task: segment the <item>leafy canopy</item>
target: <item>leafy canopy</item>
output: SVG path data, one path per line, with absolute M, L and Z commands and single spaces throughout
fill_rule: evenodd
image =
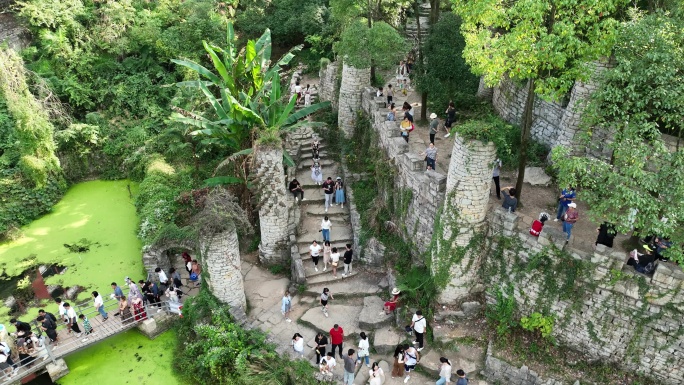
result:
M 370 29 L 361 19 L 349 25 L 342 33 L 340 37 L 340 41 L 335 44 L 334 48 L 337 54 L 344 58 L 347 63 L 357 68 L 367 68 L 373 66 L 377 66 L 381 68 L 390 68 L 405 57 L 407 49 L 401 47 L 406 47 L 406 42 L 393 27 L 384 22 L 375 22 Z
M 684 105 L 683 74 L 684 69 L 682 23 L 663 14 L 636 15 L 621 26 L 615 50 L 615 67 L 605 71 L 598 89 L 589 100 L 582 126 L 586 145 L 601 149 L 611 155 L 610 159 L 570 156 L 565 149 L 555 148 L 552 158 L 559 171 L 559 181 L 564 185 L 575 185 L 582 188 L 582 198 L 588 203 L 591 217 L 598 221 L 606 220 L 616 225 L 617 232 L 629 232 L 634 228 L 641 235 L 669 236 L 674 240 L 681 239 L 684 214 L 684 149 L 667 144 L 661 131 L 681 134 L 681 112 Z M 670 258 L 684 265 L 680 241 L 669 249 Z M 603 140 L 607 135 L 612 140 Z
M 462 19 L 461 30 L 466 42 L 464 56 L 474 73 L 484 76 L 485 83 L 491 86 L 499 84 L 506 75 L 515 80 L 537 79 L 535 86 L 535 93 L 559 99 L 570 89 L 576 80 L 586 78 L 589 73 L 588 63 L 610 54 L 614 42 L 618 22 L 614 16 L 624 5 L 628 4 L 628 0 L 523 0 L 514 2 L 501 0 L 452 0 L 455 11 Z

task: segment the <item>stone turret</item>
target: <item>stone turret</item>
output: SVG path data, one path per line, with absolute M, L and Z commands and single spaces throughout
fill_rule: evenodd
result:
M 489 201 L 492 169 L 496 154 L 496 149 L 493 143 L 485 143 L 475 140 L 467 140 L 456 134 L 446 184 L 446 198 L 441 220 L 442 239 L 437 241 L 437 246 L 433 253 L 433 274 L 438 273 L 437 269 L 449 268 L 449 281 L 440 295 L 440 303 L 455 303 L 473 293 L 483 291 L 483 286 L 478 280 L 478 273 L 481 255 L 475 250 L 466 252 L 459 261 L 447 261 L 454 257 L 455 253 L 440 253 L 445 247 L 451 249 L 468 246 L 475 233 L 484 225 Z

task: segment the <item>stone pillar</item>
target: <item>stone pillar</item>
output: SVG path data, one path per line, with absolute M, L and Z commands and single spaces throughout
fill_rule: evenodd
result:
M 201 240 L 201 249 L 205 267 L 208 274 L 205 278 L 212 293 L 221 301 L 233 307 L 246 307 L 246 299 L 244 289 L 243 277 L 241 271 L 241 265 L 238 236 L 234 228 Z
M 441 303 L 454 303 L 475 292 L 482 291 L 484 287 L 477 281 L 481 255 L 475 250 L 469 250 L 457 264 L 444 261 L 455 253 L 441 252 L 441 250 L 467 246 L 476 232 L 485 222 L 490 192 L 492 166 L 496 156 L 496 149 L 493 143 L 484 143 L 473 140 L 465 140 L 456 134 L 446 184 L 446 197 L 441 219 L 442 239 L 437 241 L 437 247 L 432 256 L 433 276 L 437 269 L 449 268 L 449 281 L 438 298 Z
M 59 379 L 67 375 L 70 371 L 64 359 L 60 358 L 46 365 L 46 369 L 52 381 L 55 382 Z
M 285 174 L 283 164 L 283 148 L 270 146 L 259 146 L 255 152 L 256 174 L 255 182 L 258 190 L 258 200 L 261 241 L 259 248 L 260 252 L 259 257 L 261 262 L 265 264 L 275 264 L 288 262 L 289 247 L 288 224 L 288 204 Z
M 354 126 L 354 122 L 356 118 L 357 111 L 361 108 L 362 94 L 363 88 L 370 84 L 370 68 L 365 68 L 359 69 L 351 66 L 344 63 L 343 68 L 339 99 L 338 121 L 338 125 L 343 131 L 346 137 L 352 137 Z
M 479 82 L 478 90 L 477 91 L 476 96 L 481 99 L 485 100 L 490 101 L 492 100 L 493 94 L 494 89 L 492 87 L 488 87 L 485 83 L 484 78 L 484 76 L 481 76 Z

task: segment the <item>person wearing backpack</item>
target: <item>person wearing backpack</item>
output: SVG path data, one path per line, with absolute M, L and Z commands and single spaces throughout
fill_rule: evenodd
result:
M 424 317 L 421 310 L 417 310 L 412 319 L 411 328 L 413 328 L 414 332 L 416 336 L 416 340 L 412 344 L 418 344 L 417 352 L 423 350 L 424 346 L 424 338 L 425 330 L 427 325 Z
M 405 343 L 404 348 L 404 365 L 406 376 L 403 383 L 407 383 L 411 378 L 410 373 L 414 370 L 420 359 L 420 355 L 417 350 L 413 347 Z

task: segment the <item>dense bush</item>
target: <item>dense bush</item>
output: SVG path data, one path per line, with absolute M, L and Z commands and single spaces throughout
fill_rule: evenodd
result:
M 268 343 L 266 334 L 257 330 L 247 330 L 234 323 L 229 312 L 229 306 L 221 303 L 204 288 L 200 294 L 185 301 L 183 309 L 183 317 L 178 322 L 177 328 L 178 334 L 177 352 L 174 367 L 176 373 L 188 383 L 197 384 L 220 384 L 241 385 L 264 384 L 299 385 L 311 385 L 319 383 L 313 377 L 314 368 L 305 360 L 290 360 L 279 355 L 272 344 Z
M 445 13 L 436 24 L 430 27 L 429 34 L 423 50 L 425 61 L 424 67 L 417 63 L 413 76 L 413 80 L 419 92 L 428 92 L 428 108 L 442 116 L 448 105 L 449 101 L 453 101 L 459 111 L 470 109 L 472 105 L 476 102 L 475 97 L 479 81 L 478 77 L 472 74 L 462 55 L 465 44 L 463 36 L 459 32 L 461 20 L 452 13 Z
M 497 155 L 501 160 L 505 168 L 513 169 L 517 167 L 519 159 L 519 152 L 521 140 L 521 127 L 508 123 L 499 117 L 494 113 L 490 112 L 483 115 L 482 117 L 470 119 L 455 126 L 455 131 L 466 139 L 474 139 L 486 142 L 490 141 L 494 143 L 497 149 Z M 545 145 L 530 138 L 528 149 L 528 166 L 540 166 L 544 164 L 549 150 Z

